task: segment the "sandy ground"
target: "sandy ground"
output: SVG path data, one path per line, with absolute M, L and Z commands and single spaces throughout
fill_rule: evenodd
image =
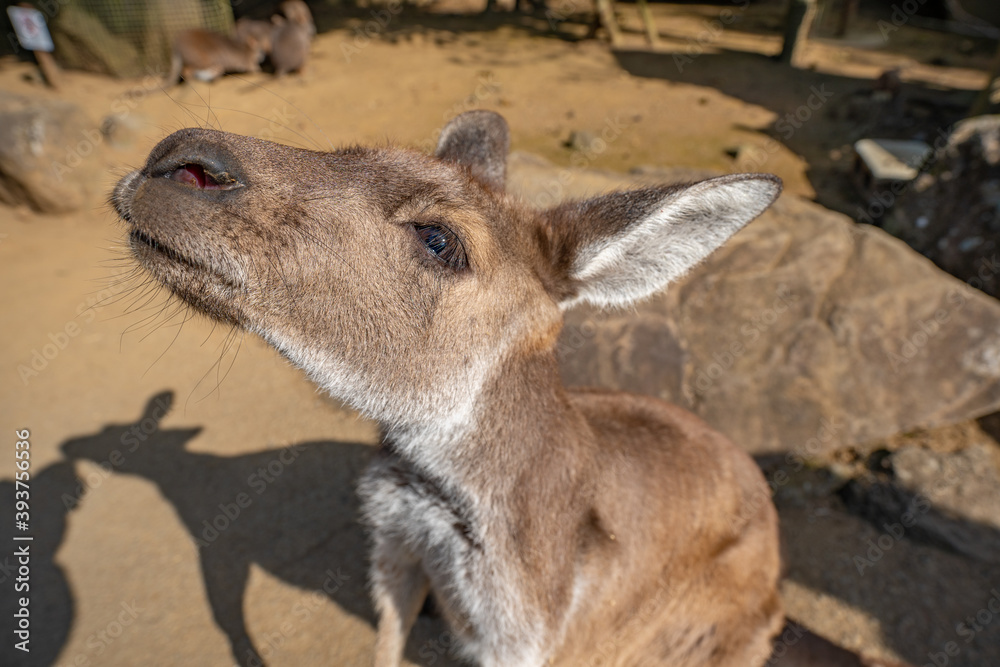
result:
M 365 665 L 373 647 L 373 613 L 366 599 L 364 535 L 358 525 L 351 481 L 370 454 L 376 431 L 355 414 L 318 395 L 303 377 L 257 340 L 227 331 L 166 304 L 165 295 L 140 289 L 120 248 L 121 228 L 102 200 L 114 183 L 170 131 L 195 124 L 321 149 L 354 143 L 393 142 L 429 148 L 443 122 L 463 109 L 498 109 L 511 123 L 514 149 L 535 152 L 561 165 L 578 158 L 586 165 L 623 170 L 648 163 L 736 171 L 747 167 L 726 150 L 744 145 L 766 148 L 768 157 L 753 167 L 781 175 L 791 195 L 844 197 L 831 183 L 843 159 L 829 156 L 844 141 L 830 122 L 806 123 L 790 140 L 768 148 L 777 119 L 807 103 L 813 86 L 825 85 L 838 96 L 865 88 L 885 66 L 903 65 L 908 84 L 929 97 L 966 102 L 986 78 L 977 68 L 987 56 L 975 53 L 952 66 L 919 64 L 911 55 L 816 44 L 807 55 L 816 67 L 792 72 L 765 59 L 779 44 L 767 31 L 727 31 L 680 72 L 670 52 L 646 53 L 638 32 L 626 35 L 632 48 L 613 55 L 603 42 L 553 38 L 544 20 L 512 15 L 494 19 L 397 16 L 376 40 L 357 37 L 365 12 L 346 18 L 334 8 L 317 17 L 321 29 L 307 74 L 276 80 L 262 74 L 161 91 L 154 80 L 119 81 L 69 72 L 59 94 L 43 89 L 26 63 L 0 61 L 0 88 L 28 95 L 71 99 L 82 106 L 95 124 L 125 108 L 114 140 L 97 147 L 93 207 L 70 215 L 42 216 L 23 208 L 0 210 L 0 310 L 3 314 L 0 401 L 3 430 L 0 485 L 13 480 L 15 428 L 31 430 L 32 531 L 37 531 L 31 583 L 40 598 L 33 619 L 32 665 L 219 665 L 231 660 L 225 631 L 245 627 L 271 665 Z M 954 634 L 943 627 L 917 649 L 886 641 L 878 610 L 831 598 L 812 615 L 821 619 L 846 619 L 841 638 L 860 647 L 917 660 Z M 718 7 L 658 7 L 666 50 L 686 49 Z M 450 637 L 436 619 L 422 615 L 407 655 L 415 664 L 449 664 Z M 573 131 L 599 133 L 609 126 L 621 129 L 603 152 L 581 156 L 563 145 Z M 823 587 L 820 574 L 789 583 L 788 598 L 805 615 L 817 600 L 798 591 Z M 969 612 L 984 604 L 994 568 L 969 584 Z M 26 657 L 11 652 L 5 635 L 0 664 Z M 632 6 L 623 7 L 626 24 L 638 27 Z M 584 33 L 583 24 L 569 24 L 563 37 Z M 822 530 L 806 543 L 823 552 Z M 967 653 L 949 664 L 978 664 Z M 214 538 L 208 524 L 229 526 Z M 209 597 L 222 612 L 213 621 Z M 5 539 L 0 560 L 13 551 Z

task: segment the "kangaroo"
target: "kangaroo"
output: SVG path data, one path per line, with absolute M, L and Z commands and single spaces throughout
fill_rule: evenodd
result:
M 314 20 L 307 4 L 302 0 L 284 0 L 279 6 L 279 16 L 283 16 L 289 22 L 303 27 L 306 31 L 309 39 L 315 36 L 316 30 Z
M 252 35 L 246 35 L 239 41 L 228 36 L 202 29 L 191 29 L 178 32 L 173 44 L 171 59 L 171 69 L 166 80 L 167 85 L 175 85 L 182 76 L 186 79 L 193 77 L 203 81 L 212 81 L 228 72 L 260 72 L 259 64 L 265 56 L 261 46 Z
M 272 34 L 274 31 L 274 24 L 269 21 L 255 20 L 244 17 L 237 20 L 234 27 L 233 35 L 237 42 L 247 43 L 251 37 L 254 40 L 264 56 L 268 56 L 272 50 Z
M 311 42 L 311 36 L 308 26 L 288 20 L 281 16 L 276 15 L 272 17 L 273 24 L 271 61 L 274 67 L 275 76 L 280 77 L 291 72 L 304 72 Z
M 358 486 L 373 545 L 370 579 L 378 618 L 374 663 L 379 667 L 399 666 L 410 627 L 430 592 L 467 658 L 486 667 L 613 665 L 754 667 L 767 661 L 784 620 L 778 587 L 780 565 L 777 516 L 764 478 L 751 457 L 696 416 L 652 397 L 563 387 L 554 351 L 565 311 L 582 301 L 616 308 L 642 299 L 681 277 L 769 206 L 782 191 L 779 178 L 764 174 L 730 175 L 694 183 L 621 191 L 536 211 L 503 192 L 510 131 L 502 117 L 490 111 L 460 114 L 445 127 L 433 156 L 393 147 L 314 152 L 207 129 L 178 130 L 155 147 L 144 166 L 118 182 L 111 201 L 127 225 L 131 253 L 146 271 L 194 309 L 261 336 L 326 391 L 381 424 L 382 444 Z

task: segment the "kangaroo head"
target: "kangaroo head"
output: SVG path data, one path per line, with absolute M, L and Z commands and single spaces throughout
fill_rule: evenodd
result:
M 443 131 L 434 156 L 397 148 L 352 148 L 331 152 L 314 152 L 212 130 L 185 129 L 168 136 L 152 152 L 143 168 L 126 176 L 116 187 L 112 201 L 128 227 L 131 252 L 150 274 L 197 310 L 260 335 L 326 390 L 390 427 L 466 424 L 486 383 L 511 359 L 552 353 L 562 321 L 562 309 L 580 301 L 612 306 L 641 299 L 683 275 L 773 202 L 780 190 L 780 180 L 770 175 L 732 175 L 683 186 L 666 186 L 614 193 L 538 212 L 503 192 L 509 137 L 505 121 L 493 112 L 475 111 L 459 115 Z

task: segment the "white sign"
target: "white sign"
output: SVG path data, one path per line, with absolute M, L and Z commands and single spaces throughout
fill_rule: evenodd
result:
M 32 51 L 40 51 L 51 52 L 55 49 L 42 12 L 35 9 L 10 6 L 7 11 L 19 42 L 23 48 Z

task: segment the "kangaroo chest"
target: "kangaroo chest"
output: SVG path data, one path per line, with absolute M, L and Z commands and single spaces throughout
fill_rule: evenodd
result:
M 424 474 L 409 463 L 390 452 L 382 451 L 369 467 L 361 484 L 361 491 L 366 516 L 378 537 L 391 537 L 401 543 L 417 558 L 432 554 L 438 558 L 456 558 L 483 551 L 472 501 L 463 494 Z
M 480 511 L 468 496 L 424 474 L 409 463 L 390 452 L 381 452 L 367 470 L 359 488 L 365 516 L 372 529 L 377 558 L 383 559 L 382 566 L 392 565 L 401 569 L 417 562 L 430 581 L 431 588 L 451 629 L 462 638 L 467 649 L 488 646 L 511 646 L 506 651 L 509 665 L 522 664 L 521 652 L 533 653 L 538 623 L 526 607 L 520 584 L 523 578 L 510 570 L 517 559 L 506 553 L 486 533 Z

